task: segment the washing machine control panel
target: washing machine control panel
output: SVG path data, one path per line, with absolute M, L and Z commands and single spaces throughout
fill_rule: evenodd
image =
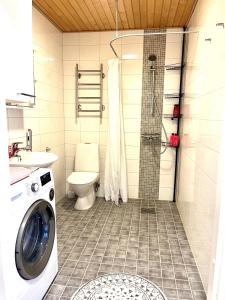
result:
M 31 187 L 32 192 L 37 192 L 39 189 L 39 184 L 37 183 L 33 183 L 32 182 Z
M 41 176 L 40 175 L 40 179 L 42 186 L 43 186 L 49 182 L 51 181 L 51 176 L 50 172 L 48 172 L 46 173 Z

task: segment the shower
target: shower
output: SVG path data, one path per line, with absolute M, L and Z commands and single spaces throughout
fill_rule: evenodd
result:
M 157 55 L 151 54 L 148 59 L 150 63 L 150 67 L 151 69 L 155 69 L 156 61 L 157 57 L 155 56 Z
M 161 117 L 161 120 L 162 120 L 162 114 L 161 114 L 157 104 L 157 102 L 155 98 L 155 80 L 156 64 L 157 58 L 155 54 L 151 54 L 148 58 L 150 69 L 150 71 L 152 75 L 152 91 L 151 104 L 151 108 L 150 112 L 151 116 L 154 116 L 155 112 L 157 113 L 158 117 Z M 162 154 L 166 152 L 168 145 L 169 142 L 168 137 L 163 121 L 162 121 L 161 122 L 163 130 L 165 137 L 166 143 L 164 143 L 164 149 L 159 153 Z

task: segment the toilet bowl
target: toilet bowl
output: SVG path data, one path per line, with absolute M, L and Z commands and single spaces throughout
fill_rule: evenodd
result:
M 99 173 L 85 172 L 72 172 L 70 176 L 69 176 L 67 180 L 70 185 L 70 191 L 73 191 L 77 196 L 78 197 L 74 207 L 78 210 L 82 210 L 89 209 L 94 203 L 96 197 L 95 192 L 95 188 L 94 184 L 98 181 L 99 177 Z
M 69 190 L 70 194 L 73 193 L 78 196 L 77 197 L 74 208 L 78 210 L 82 210 L 89 209 L 94 204 L 96 196 L 95 186 L 99 179 L 99 148 L 98 144 L 78 144 L 77 146 L 75 160 L 75 171 L 71 173 L 67 180 L 69 184 Z

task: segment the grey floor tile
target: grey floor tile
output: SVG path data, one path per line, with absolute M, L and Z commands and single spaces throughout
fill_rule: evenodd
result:
M 72 296 L 75 292 L 77 289 L 77 287 L 73 287 L 67 286 L 64 291 L 62 295 L 62 297 L 68 297 L 68 298 L 72 297 Z
M 177 288 L 183 290 L 184 289 L 189 290 L 190 288 L 190 286 L 189 281 L 183 280 L 176 280 L 176 282 Z
M 163 289 L 166 296 L 174 298 L 177 298 L 177 290 L 175 289 L 169 288 L 165 288 Z
M 82 279 L 81 278 L 71 277 L 70 278 L 67 284 L 68 286 L 79 287 L 82 281 Z
M 174 203 L 149 201 L 145 198 L 141 201 L 132 200 L 118 207 L 101 199 L 97 199 L 93 207 L 86 211 L 74 211 L 74 202 L 64 199 L 57 204 L 58 253 L 60 270 L 44 299 L 49 300 L 68 300 L 79 287 L 98 276 L 105 274 L 122 272 L 141 276 L 150 280 L 161 288 L 169 300 L 207 300 L 201 281 L 178 211 Z M 141 207 L 149 207 L 155 210 L 155 214 L 141 214 Z
M 193 291 L 194 300 L 206 300 L 207 299 L 206 295 L 204 291 Z
M 45 296 L 43 300 L 58 300 L 61 298 L 59 296 L 53 295 L 48 294 L 48 295 Z
M 163 287 L 166 288 L 171 288 L 176 289 L 176 281 L 172 279 L 167 279 L 163 278 Z
M 204 288 L 202 283 L 200 282 L 190 281 L 190 285 L 193 291 L 204 291 Z
M 49 294 L 59 296 L 59 298 L 62 294 L 65 288 L 65 286 L 63 285 L 59 285 L 53 284 L 50 288 L 48 292 Z
M 199 273 L 188 273 L 188 278 L 190 281 L 194 281 L 201 282 L 201 277 L 200 279 Z
M 178 294 L 178 298 L 182 300 L 185 299 L 185 300 L 188 299 L 193 300 L 191 290 L 179 289 L 177 290 Z

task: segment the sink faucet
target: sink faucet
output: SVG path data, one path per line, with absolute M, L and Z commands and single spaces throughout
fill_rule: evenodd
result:
M 28 129 L 26 133 L 26 149 L 24 150 L 31 151 L 32 151 L 32 130 L 30 129 Z
M 32 130 L 30 129 L 28 129 L 26 133 L 26 146 L 24 147 L 20 147 L 17 145 L 22 144 L 24 143 L 22 142 L 16 142 L 12 143 L 12 156 L 16 156 L 19 157 L 18 153 L 20 150 L 31 151 L 32 151 Z
M 12 144 L 12 156 L 14 157 L 18 157 L 21 155 L 18 155 L 18 152 L 23 149 L 25 148 L 19 148 L 18 146 L 19 144 L 23 144 L 23 142 L 15 142 L 13 143 Z

